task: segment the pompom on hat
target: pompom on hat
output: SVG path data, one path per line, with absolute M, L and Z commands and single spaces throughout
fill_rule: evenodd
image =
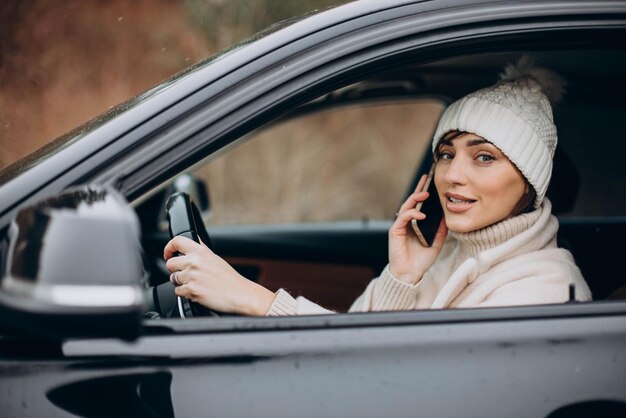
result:
M 530 56 L 524 55 L 516 64 L 507 66 L 496 84 L 469 94 L 450 105 L 443 114 L 436 129 L 432 146 L 434 153 L 440 139 L 449 131 L 460 131 L 472 133 L 482 137 L 498 147 L 520 171 L 536 191 L 535 208 L 540 206 L 544 198 L 552 174 L 552 162 L 557 142 L 556 127 L 553 120 L 552 105 L 559 101 L 564 90 L 565 82 L 556 73 L 544 68 L 536 67 Z

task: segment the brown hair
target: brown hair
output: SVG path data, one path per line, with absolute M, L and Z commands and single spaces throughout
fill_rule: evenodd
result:
M 511 213 L 512 217 L 531 212 L 535 210 L 534 203 L 537 195 L 535 190 L 524 176 L 524 180 L 526 184 L 527 191 L 520 199 L 513 209 Z

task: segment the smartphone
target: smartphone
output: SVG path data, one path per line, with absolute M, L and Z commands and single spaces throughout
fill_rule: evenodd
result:
M 426 182 L 422 191 L 429 191 L 429 196 L 425 201 L 417 203 L 416 208 L 425 214 L 426 218 L 422 220 L 412 220 L 411 224 L 421 244 L 426 247 L 432 246 L 433 241 L 443 215 L 443 211 L 439 197 L 436 189 L 434 180 L 435 164 L 433 163 L 427 177 Z

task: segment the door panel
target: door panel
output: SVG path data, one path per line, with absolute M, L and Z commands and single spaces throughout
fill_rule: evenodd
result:
M 301 262 L 260 259 L 227 257 L 226 261 L 246 277 L 257 282 L 272 291 L 284 288 L 294 296 L 302 295 L 326 308 L 339 312 L 346 312 L 352 303 L 363 291 L 375 274 L 373 268 L 351 265 L 340 265 L 324 263 Z
M 175 416 L 214 416 L 304 417 L 335 416 L 379 417 L 383 416 L 474 417 L 545 417 L 557 409 L 583 402 L 611 400 L 622 406 L 626 400 L 626 365 L 623 348 L 626 344 L 626 328 L 623 316 L 585 317 L 583 308 L 578 311 L 583 315 L 550 319 L 544 317 L 507 319 L 498 313 L 510 312 L 509 307 L 481 311 L 486 314 L 482 321 L 436 323 L 426 320 L 437 316 L 434 312 L 343 315 L 346 327 L 306 329 L 307 318 L 278 319 L 286 329 L 260 330 L 230 332 L 146 337 L 131 345 L 114 341 L 70 342 L 63 347 L 66 355 L 122 355 L 172 359 L 160 365 L 172 373 L 172 402 Z M 405 325 L 349 326 L 351 318 L 380 318 L 384 315 L 415 319 L 414 323 Z M 516 310 L 532 312 L 546 308 L 532 307 Z M 452 314 L 472 316 L 473 312 L 460 310 Z M 255 319 L 259 324 L 273 319 Z M 180 328 L 193 329 L 190 322 Z

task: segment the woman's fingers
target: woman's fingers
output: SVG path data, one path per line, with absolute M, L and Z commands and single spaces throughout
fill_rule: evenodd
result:
M 168 242 L 164 250 L 164 257 L 166 260 L 166 268 L 170 273 L 170 280 L 177 288 L 188 284 L 191 278 L 191 273 L 197 269 L 199 260 L 205 260 L 205 262 L 211 257 L 212 253 L 206 246 L 199 244 L 192 240 L 184 237 L 175 237 Z
M 420 202 L 424 201 L 428 196 L 428 192 L 422 192 L 424 186 L 427 179 L 427 175 L 422 175 L 414 191 L 401 206 L 399 213 L 401 213 L 406 210 L 414 208 Z
M 399 214 L 396 220 L 389 231 L 393 235 L 405 235 L 407 232 L 407 227 L 410 222 L 414 219 L 419 221 L 426 218 L 425 214 L 416 209 L 409 209 Z
M 195 293 L 193 291 L 192 293 L 192 288 L 190 285 L 184 284 L 183 285 L 175 287 L 175 293 L 176 295 L 190 300 L 195 302 L 197 298 Z
M 428 176 L 426 175 L 428 174 L 423 174 L 418 182 L 418 183 L 414 191 L 414 192 L 418 192 L 422 190 L 423 190 L 425 184 Z
M 169 279 L 171 283 L 175 286 L 180 286 L 183 284 L 185 284 L 181 281 L 181 277 L 179 277 L 181 273 L 181 271 L 175 271 L 171 273 Z
M 173 257 L 179 253 L 186 254 L 196 249 L 203 247 L 203 246 L 188 238 L 180 236 L 176 236 L 169 241 L 166 245 L 164 249 L 164 253 L 163 257 L 167 260 Z
M 425 191 L 423 192 L 416 192 L 410 195 L 400 208 L 399 214 L 407 210 L 415 208 L 419 202 L 423 202 L 425 200 L 429 197 L 429 193 Z
M 166 261 L 166 268 L 170 273 L 175 271 L 179 271 L 184 269 L 191 264 L 192 260 L 191 260 L 190 256 L 181 255 L 181 256 L 172 257 Z
M 409 222 L 414 219 L 418 220 L 422 220 L 426 218 L 426 215 L 422 212 L 416 209 L 408 209 L 410 210 L 406 210 L 399 214 L 396 222 L 400 221 L 398 222 L 405 224 Z

